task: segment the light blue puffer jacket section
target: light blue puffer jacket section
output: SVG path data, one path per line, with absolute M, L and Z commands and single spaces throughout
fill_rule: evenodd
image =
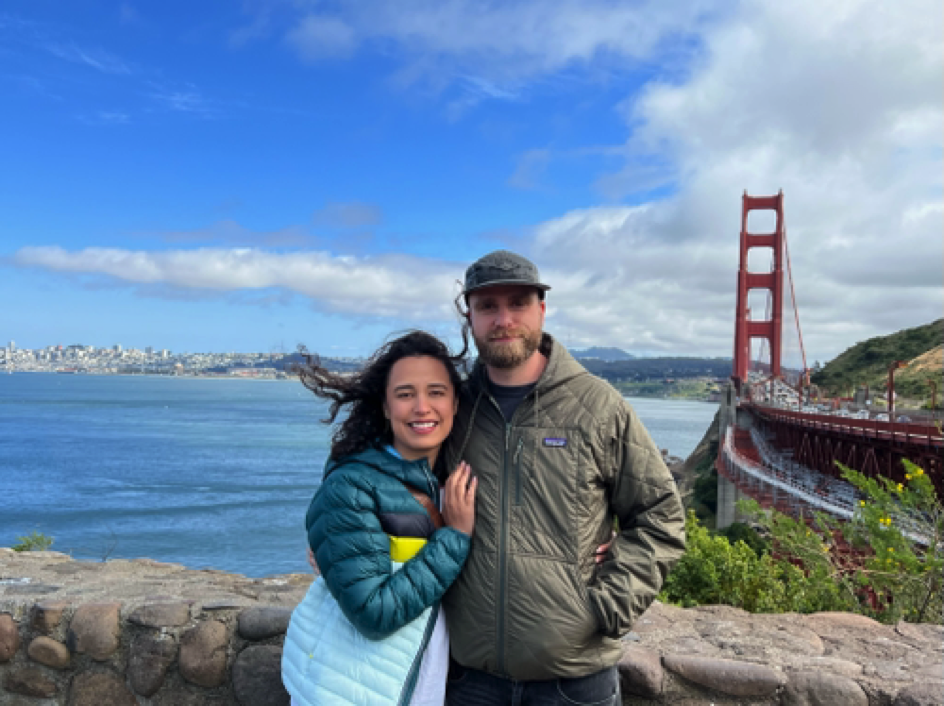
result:
M 400 706 L 409 703 L 407 683 L 419 668 L 427 631 L 439 605 L 428 608 L 418 617 L 388 637 L 380 640 L 369 640 L 359 633 L 347 619 L 320 576 L 313 583 L 306 596 L 293 613 L 283 647 L 282 678 L 287 689 L 299 706 L 355 705 L 360 706 Z

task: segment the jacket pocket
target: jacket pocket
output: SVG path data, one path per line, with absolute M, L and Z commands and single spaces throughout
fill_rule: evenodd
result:
M 506 632 L 506 658 L 509 675 L 522 679 L 547 679 L 555 675 L 588 673 L 599 669 L 596 650 L 586 648 L 596 643 L 598 631 L 598 625 L 576 568 L 567 563 L 527 557 L 515 557 L 512 563 Z
M 524 438 L 520 437 L 517 444 L 513 458 L 514 480 L 515 486 L 514 499 L 514 503 L 517 507 L 521 505 L 522 481 L 522 459 L 524 444 Z

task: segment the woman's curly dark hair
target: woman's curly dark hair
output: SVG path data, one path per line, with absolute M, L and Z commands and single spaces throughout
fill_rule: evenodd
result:
M 331 400 L 328 418 L 321 421 L 331 424 L 335 421 L 343 407 L 349 407 L 348 417 L 335 429 L 332 438 L 331 457 L 337 459 L 355 454 L 380 443 L 389 445 L 393 441 L 383 408 L 390 371 L 395 363 L 406 357 L 427 356 L 439 360 L 445 366 L 456 395 L 462 382 L 457 368 L 464 367 L 463 355 L 453 356 L 446 345 L 436 337 L 424 331 L 411 331 L 383 345 L 367 362 L 359 372 L 351 374 L 332 373 L 322 366 L 319 359 L 300 347 L 300 352 L 305 361 L 294 368 L 302 383 L 318 397 Z

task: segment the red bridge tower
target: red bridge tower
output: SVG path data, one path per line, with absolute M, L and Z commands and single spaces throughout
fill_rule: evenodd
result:
M 742 218 L 738 280 L 733 376 L 738 390 L 747 379 L 749 368 L 752 338 L 764 338 L 768 341 L 771 359 L 771 376 L 781 377 L 781 358 L 784 234 L 783 213 L 783 194 L 781 190 L 776 196 L 750 197 L 745 190 L 742 199 Z M 748 292 L 753 289 L 768 289 L 771 293 L 771 318 L 767 320 L 748 320 Z M 752 234 L 747 231 L 748 213 L 753 210 L 772 210 L 776 212 L 776 232 L 764 234 Z M 748 272 L 748 250 L 756 247 L 767 247 L 773 250 L 773 270 L 768 273 Z

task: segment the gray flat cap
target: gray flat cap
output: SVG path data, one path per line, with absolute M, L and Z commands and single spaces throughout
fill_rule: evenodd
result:
M 466 270 L 465 285 L 463 292 L 466 296 L 473 291 L 487 287 L 503 285 L 515 285 L 530 286 L 539 290 L 542 294 L 552 287 L 542 283 L 537 267 L 530 261 L 521 255 L 505 250 L 498 250 L 485 255 L 474 263 Z

